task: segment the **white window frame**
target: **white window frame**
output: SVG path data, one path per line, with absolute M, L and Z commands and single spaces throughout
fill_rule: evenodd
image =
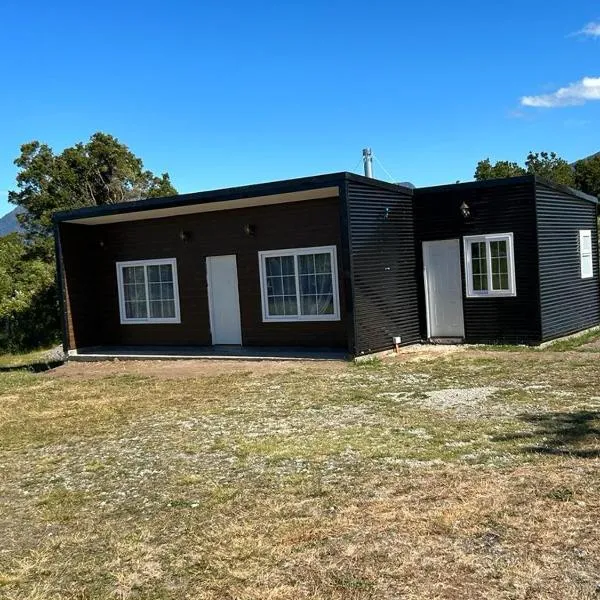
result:
M 142 260 L 116 262 L 120 316 L 120 323 L 124 325 L 133 324 L 177 324 L 181 323 L 179 294 L 177 271 L 177 262 L 175 258 L 166 258 L 162 259 Z M 123 268 L 131 267 L 163 265 L 168 264 L 172 267 L 175 310 L 175 316 L 166 318 L 154 318 L 150 316 L 148 281 L 145 269 L 145 281 L 146 293 L 147 313 L 148 317 L 144 318 L 126 318 L 124 286 L 123 283 Z
M 517 295 L 516 286 L 514 251 L 514 241 L 513 232 L 507 233 L 467 236 L 463 236 L 464 251 L 466 290 L 466 296 L 470 298 L 493 297 L 513 297 Z M 492 273 L 492 263 L 490 249 L 490 243 L 494 241 L 507 241 L 509 290 L 496 290 L 492 289 L 493 282 Z M 487 270 L 488 290 L 475 290 L 473 284 L 472 260 L 471 251 L 471 244 L 481 242 L 486 243 L 486 262 Z
M 593 263 L 593 253 L 592 230 L 579 230 L 579 244 L 580 266 L 581 279 L 586 279 L 593 278 L 594 274 Z M 585 243 L 585 238 L 589 239 L 587 243 Z
M 262 314 L 263 322 L 331 321 L 340 321 L 339 283 L 336 246 L 321 246 L 314 247 L 286 249 L 263 251 L 258 252 L 260 279 Z M 332 285 L 334 309 L 333 314 L 319 315 L 300 315 L 300 291 L 298 267 L 298 256 L 303 255 L 318 254 L 320 253 L 329 253 L 331 257 L 332 273 Z M 296 297 L 298 306 L 297 315 L 272 316 L 268 314 L 268 302 L 266 268 L 266 257 L 294 256 L 296 287 Z

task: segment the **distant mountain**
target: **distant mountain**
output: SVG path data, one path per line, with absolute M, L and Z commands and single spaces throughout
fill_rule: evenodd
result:
M 21 229 L 17 219 L 17 215 L 20 209 L 16 208 L 0 218 L 0 237 L 18 231 Z
M 573 167 L 579 162 L 594 158 L 595 157 L 599 155 L 600 155 L 600 151 L 589 156 L 579 159 L 572 163 L 571 164 Z

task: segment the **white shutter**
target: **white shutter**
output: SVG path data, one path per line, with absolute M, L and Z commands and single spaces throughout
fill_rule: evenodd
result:
M 581 272 L 581 278 L 592 278 L 593 276 L 592 238 L 591 235 L 591 230 L 579 230 L 580 240 L 580 250 Z

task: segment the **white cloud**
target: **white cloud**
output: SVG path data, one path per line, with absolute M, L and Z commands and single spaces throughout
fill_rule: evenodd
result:
M 580 30 L 575 33 L 575 35 L 585 36 L 592 37 L 600 37 L 600 21 L 594 21 L 587 24 Z
M 582 105 L 589 101 L 600 100 L 600 77 L 584 77 L 582 80 L 568 85 L 552 93 L 533 96 L 525 96 L 521 98 L 521 105 L 529 107 L 552 108 L 578 105 Z

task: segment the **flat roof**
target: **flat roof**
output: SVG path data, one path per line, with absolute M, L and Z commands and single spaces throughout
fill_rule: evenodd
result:
M 539 183 L 567 194 L 593 203 L 598 205 L 598 199 L 595 197 L 565 185 L 558 184 L 537 175 L 524 175 L 524 176 L 478 181 L 474 181 L 425 187 L 416 189 L 417 194 L 425 192 L 432 193 L 464 189 L 483 189 L 493 187 L 524 184 L 535 184 Z
M 53 217 L 54 222 L 76 222 L 90 225 L 133 220 L 140 220 L 193 213 L 306 200 L 339 196 L 339 186 L 346 181 L 353 181 L 380 188 L 396 191 L 400 189 L 407 190 L 403 186 L 347 172 L 338 172 L 327 174 L 257 184 L 163 197 L 151 198 L 135 201 L 87 207 L 66 211 L 56 212 Z

